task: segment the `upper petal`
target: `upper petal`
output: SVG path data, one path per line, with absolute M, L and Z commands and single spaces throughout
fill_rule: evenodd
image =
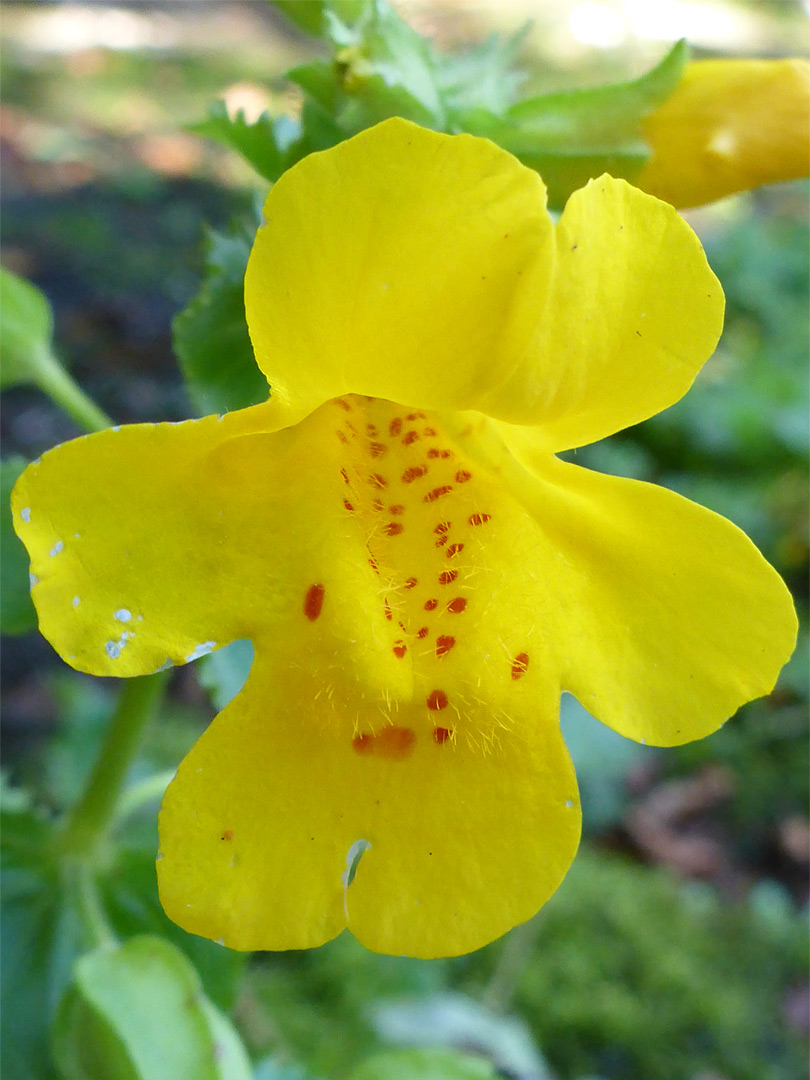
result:
M 641 188 L 679 207 L 695 206 L 764 184 L 807 176 L 810 169 L 810 66 L 805 60 L 789 59 L 776 61 L 744 60 L 706 60 L 689 64 L 678 87 L 644 123 L 645 134 L 652 147 L 653 155 L 636 182 Z
M 722 293 L 691 230 L 671 207 L 606 176 L 573 196 L 555 233 L 546 211 L 544 189 L 537 175 L 486 139 L 433 133 L 401 120 L 390 120 L 322 153 L 310 155 L 283 176 L 270 193 L 246 276 L 246 310 L 257 359 L 275 391 L 271 407 L 292 423 L 328 399 L 353 391 L 425 408 L 475 409 L 511 422 L 541 426 L 543 442 L 555 449 L 590 441 L 649 416 L 680 398 L 717 342 L 722 322 Z

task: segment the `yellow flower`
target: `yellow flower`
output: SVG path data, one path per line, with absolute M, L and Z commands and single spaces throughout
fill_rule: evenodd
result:
M 374 951 L 429 957 L 472 951 L 532 915 L 558 886 L 578 847 L 580 816 L 575 780 L 558 724 L 560 691 L 571 691 L 596 716 L 630 738 L 670 746 L 709 734 L 746 701 L 769 691 L 795 640 L 795 616 L 784 584 L 740 531 L 718 516 L 656 486 L 589 472 L 554 456 L 637 422 L 679 400 L 716 344 L 722 322 L 723 296 L 694 234 L 670 206 L 606 176 L 574 195 L 555 229 L 546 212 L 540 177 L 485 139 L 434 133 L 391 119 L 293 167 L 270 193 L 246 277 L 246 306 L 257 358 L 273 389 L 269 402 L 221 417 L 111 430 L 60 446 L 26 471 L 13 494 L 15 523 L 31 554 L 41 630 L 69 664 L 97 675 L 138 675 L 190 660 L 236 639 L 251 638 L 256 657 L 247 685 L 198 741 L 167 791 L 161 814 L 160 895 L 168 914 L 185 928 L 239 949 L 298 949 L 328 941 L 346 926 Z
M 637 179 L 639 187 L 679 207 L 695 206 L 761 185 L 810 175 L 810 66 L 805 60 L 775 61 L 741 60 L 698 61 L 687 65 L 682 80 L 674 91 L 644 123 L 644 132 L 654 154 Z

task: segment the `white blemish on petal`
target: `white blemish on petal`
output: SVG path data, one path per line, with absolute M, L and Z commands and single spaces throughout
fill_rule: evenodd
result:
M 57 555 L 63 550 L 64 546 L 63 542 L 60 539 L 54 546 L 49 553 L 52 558 Z
M 74 596 L 72 603 L 72 605 L 74 608 L 78 606 L 79 605 L 81 601 L 79 596 Z
M 135 637 L 135 632 L 129 632 L 125 631 L 122 635 L 122 641 L 130 640 Z
M 105 650 L 108 656 L 112 659 L 118 658 L 121 651 L 121 646 L 118 642 L 112 641 L 107 641 L 105 644 Z
M 642 746 L 647 744 L 647 742 L 646 738 L 643 738 L 640 741 Z
M 20 511 L 20 515 L 23 521 L 27 523 L 30 521 L 30 507 L 25 507 Z
M 156 861 L 159 861 L 163 859 L 163 853 L 158 853 L 156 856 Z
M 190 662 L 208 654 L 216 647 L 216 641 L 208 641 L 196 646 L 192 653 L 186 657 L 186 662 Z
M 110 430 L 114 431 L 112 432 L 117 432 L 121 430 L 121 425 L 115 425 L 117 426 L 113 426 Z
M 39 582 L 38 577 L 33 573 L 29 571 L 29 584 L 31 588 Z
M 574 804 L 572 799 L 571 801 L 570 799 L 565 802 L 565 807 L 570 809 L 571 808 L 572 808 Z
M 386 283 L 382 283 L 381 287 L 383 291 L 387 291 L 389 287 L 390 286 Z
M 81 534 L 77 532 L 73 534 L 76 539 L 80 539 L 81 538 Z
M 122 608 L 115 611 L 114 616 L 115 619 L 122 622 L 128 622 L 132 618 L 132 614 L 128 609 Z
M 220 939 L 215 939 L 216 944 L 224 947 L 225 946 L 225 942 L 223 938 L 218 938 Z
M 137 619 L 139 622 L 143 621 L 143 616 L 138 614 Z
M 173 661 L 167 658 L 167 660 L 155 670 L 154 674 L 171 669 L 175 666 Z
M 348 921 L 347 893 L 355 877 L 359 863 L 364 853 L 372 847 L 371 842 L 361 838 L 352 843 L 348 850 L 346 860 L 346 869 L 341 876 L 341 880 L 343 887 L 343 904 L 345 917 Z

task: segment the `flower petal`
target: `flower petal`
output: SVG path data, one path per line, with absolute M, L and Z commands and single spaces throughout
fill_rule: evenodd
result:
M 744 703 L 771 691 L 796 642 L 797 623 L 791 595 L 778 575 L 741 531 L 727 520 L 659 486 L 596 473 L 535 452 L 527 441 L 521 455 L 535 474 L 532 479 L 516 464 L 506 482 L 532 513 L 545 539 L 533 555 L 536 576 L 544 578 L 546 592 L 542 615 L 555 642 L 563 689 L 572 692 L 590 712 L 625 736 L 658 745 L 678 745 L 712 733 Z M 513 433 L 512 444 L 521 452 Z
M 805 60 L 789 59 L 776 61 L 740 60 L 706 60 L 689 64 L 677 89 L 646 121 L 643 130 L 654 151 L 637 181 L 639 187 L 679 207 L 695 206 L 765 184 L 807 176 L 810 169 L 810 66 Z
M 277 662 L 253 671 L 245 689 L 207 731 L 184 761 L 165 796 L 160 818 L 161 852 L 157 866 L 161 900 L 169 916 L 186 929 L 242 950 L 306 948 L 324 943 L 345 927 L 374 951 L 424 957 L 454 955 L 476 949 L 532 915 L 560 884 L 578 844 L 580 816 L 574 776 L 557 724 L 558 690 L 536 672 L 516 711 L 521 722 L 486 749 L 467 740 L 452 708 L 433 712 L 425 705 L 401 708 L 386 720 L 356 697 L 340 699 L 344 721 L 330 728 L 308 722 L 317 681 L 303 681 L 293 689 Z M 479 721 L 488 723 L 487 706 L 481 703 Z M 465 713 L 466 725 L 477 719 Z
M 618 181 L 603 177 L 572 197 L 555 234 L 545 209 L 545 191 L 536 174 L 485 139 L 439 134 L 393 119 L 297 164 L 273 187 L 264 210 L 267 223 L 257 234 L 246 277 L 246 310 L 257 359 L 274 389 L 272 408 L 290 424 L 325 401 L 353 391 L 430 409 L 477 410 L 510 422 L 542 426 L 541 436 L 553 450 L 592 441 L 651 415 L 679 399 L 715 346 L 722 324 L 723 295 L 692 232 L 672 208 Z

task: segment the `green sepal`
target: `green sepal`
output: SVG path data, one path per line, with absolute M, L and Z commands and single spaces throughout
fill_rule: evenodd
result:
M 274 121 L 266 111 L 253 123 L 248 122 L 242 110 L 231 116 L 224 101 L 220 100 L 210 105 L 207 118 L 189 126 L 188 130 L 196 134 L 213 139 L 226 146 L 239 152 L 260 175 L 269 182 L 275 182 L 287 167 L 287 148 L 297 134 L 294 124 L 289 117 L 280 117 Z
M 35 629 L 37 624 L 36 613 L 30 596 L 29 561 L 26 549 L 14 532 L 10 502 L 11 490 L 28 463 L 23 457 L 15 455 L 0 462 L 0 548 L 2 555 L 0 562 L 0 629 L 3 634 L 19 635 Z
M 655 67 L 638 79 L 606 86 L 546 94 L 517 103 L 501 115 L 479 108 L 459 115 L 462 130 L 491 138 L 541 175 L 548 189 L 550 206 L 556 210 L 562 208 L 570 194 L 603 172 L 632 181 L 636 179 L 651 152 L 643 133 L 643 121 L 678 85 L 689 55 L 687 43 L 681 39 Z
M 247 327 L 244 304 L 244 277 L 253 236 L 247 229 L 237 227 L 228 233 L 208 232 L 206 244 L 206 276 L 200 290 L 183 311 L 175 317 L 172 328 L 174 349 L 180 363 L 192 404 L 200 415 L 225 412 L 250 406 L 267 399 L 268 384 L 256 365 Z
M 20 384 L 39 384 L 42 367 L 55 364 L 52 347 L 53 319 L 50 305 L 42 292 L 29 282 L 0 266 L 0 384 L 3 388 Z
M 81 957 L 74 966 L 74 979 L 60 1003 L 52 1033 L 54 1058 L 64 1080 L 201 1080 L 251 1080 L 252 1072 L 247 1054 L 231 1024 L 204 995 L 199 977 L 189 960 L 171 944 L 155 936 L 139 936 L 120 946 L 103 946 Z

